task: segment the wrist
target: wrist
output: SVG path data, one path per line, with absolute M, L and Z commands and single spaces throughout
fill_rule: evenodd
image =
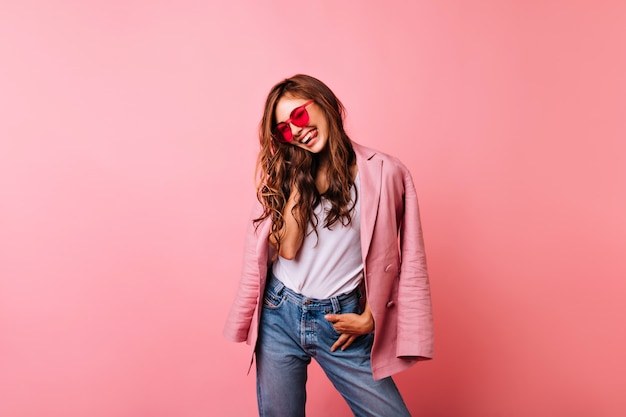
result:
M 362 325 L 362 329 L 363 329 L 365 333 L 371 333 L 375 330 L 375 325 L 373 317 L 370 311 L 366 311 L 361 314 L 361 315 L 363 319 Z

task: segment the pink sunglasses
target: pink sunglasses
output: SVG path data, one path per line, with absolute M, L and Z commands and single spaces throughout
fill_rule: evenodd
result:
M 291 130 L 290 123 L 298 127 L 305 127 L 309 121 L 309 115 L 306 109 L 306 107 L 314 102 L 314 100 L 309 100 L 302 105 L 292 110 L 289 117 L 286 121 L 278 123 L 274 128 L 274 133 L 277 137 L 279 139 L 285 142 L 291 142 L 293 139 L 293 135 Z

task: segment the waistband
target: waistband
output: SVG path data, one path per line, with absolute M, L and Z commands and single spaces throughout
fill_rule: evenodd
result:
M 319 299 L 307 297 L 292 290 L 284 285 L 284 283 L 270 273 L 268 279 L 266 289 L 271 291 L 278 296 L 285 296 L 288 301 L 300 305 L 305 306 L 309 309 L 319 308 L 320 309 L 331 307 L 337 312 L 341 310 L 341 305 L 345 305 L 352 302 L 357 301 L 361 298 L 361 292 L 358 287 L 347 293 L 342 294 L 325 299 Z

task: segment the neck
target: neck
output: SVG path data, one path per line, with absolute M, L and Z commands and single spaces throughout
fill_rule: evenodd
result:
M 319 193 L 322 194 L 328 189 L 329 182 L 328 181 L 327 172 L 330 165 L 330 159 L 326 153 L 322 154 L 318 154 L 318 162 L 317 171 L 315 177 L 315 182 Z
M 318 162 L 318 167 L 319 169 L 323 169 L 325 170 L 330 164 L 330 155 L 326 147 L 324 150 L 317 154 Z

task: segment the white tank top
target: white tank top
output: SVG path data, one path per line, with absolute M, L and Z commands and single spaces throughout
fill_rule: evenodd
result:
M 273 274 L 289 288 L 298 293 L 310 298 L 325 299 L 352 291 L 360 284 L 363 276 L 363 264 L 360 239 L 360 198 L 356 199 L 356 204 L 352 214 L 352 219 L 349 225 L 345 226 L 339 220 L 329 229 L 323 226 L 326 212 L 331 205 L 329 201 L 323 198 L 314 211 L 319 220 L 316 236 L 310 223 L 301 248 L 293 260 L 288 260 L 279 256 L 273 265 Z M 360 182 L 358 172 L 351 190 L 352 200 L 356 198 L 355 189 L 360 192 Z

